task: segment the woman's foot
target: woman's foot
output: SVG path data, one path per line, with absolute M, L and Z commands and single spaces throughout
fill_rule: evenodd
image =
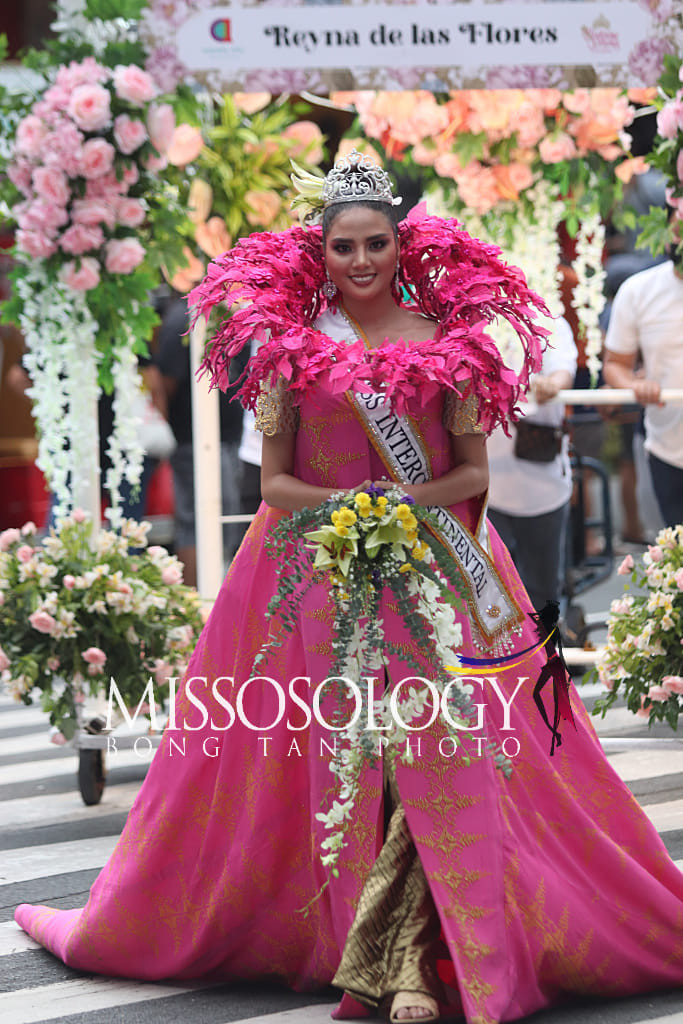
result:
M 412 991 L 399 991 L 394 997 L 391 1008 L 390 1017 L 390 1022 L 411 1021 L 436 1021 L 438 1017 L 438 1005 L 435 999 L 424 992 Z

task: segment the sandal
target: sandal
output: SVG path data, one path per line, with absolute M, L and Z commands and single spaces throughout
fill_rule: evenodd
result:
M 400 1024 L 404 1021 L 411 1022 L 433 1022 L 439 1020 L 439 1010 L 437 1001 L 431 996 L 424 992 L 418 991 L 400 991 L 395 994 L 391 1005 L 390 1022 Z M 396 1017 L 397 1011 L 410 1007 L 421 1008 L 428 1011 L 427 1015 L 416 1017 Z

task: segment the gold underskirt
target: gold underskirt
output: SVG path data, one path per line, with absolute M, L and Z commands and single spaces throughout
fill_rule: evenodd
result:
M 441 987 L 436 971 L 437 952 L 440 947 L 440 922 L 426 878 L 409 830 L 389 759 L 385 757 L 385 821 L 389 816 L 384 844 L 367 878 L 333 983 L 363 1004 L 375 1008 L 399 991 L 422 991 L 440 1000 Z

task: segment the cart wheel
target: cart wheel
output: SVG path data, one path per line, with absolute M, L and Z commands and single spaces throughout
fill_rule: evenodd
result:
M 80 793 L 84 802 L 88 806 L 98 804 L 101 800 L 105 784 L 105 775 L 103 750 L 86 748 L 79 750 L 78 782 Z

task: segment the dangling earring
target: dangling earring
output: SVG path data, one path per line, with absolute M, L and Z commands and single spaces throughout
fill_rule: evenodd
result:
M 329 302 L 336 297 L 338 289 L 330 277 L 329 272 L 326 267 L 326 280 L 321 287 L 321 291 L 325 298 L 327 298 Z
M 393 279 L 393 284 L 396 291 L 399 296 L 400 294 L 400 282 L 399 278 L 400 268 L 400 264 L 398 260 L 397 260 L 394 278 Z

